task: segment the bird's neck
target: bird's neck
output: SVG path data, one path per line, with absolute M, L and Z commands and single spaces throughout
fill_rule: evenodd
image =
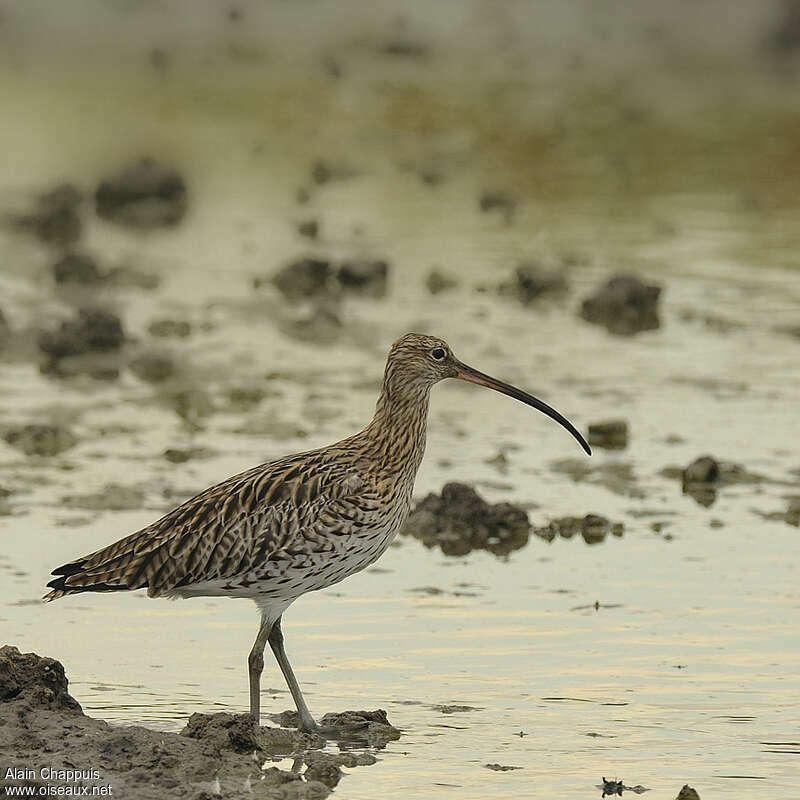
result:
M 424 455 L 430 390 L 430 385 L 403 386 L 399 390 L 392 386 L 391 381 L 385 381 L 378 400 L 374 417 L 363 433 L 366 440 L 366 449 L 380 471 L 390 475 L 399 475 L 412 483 Z

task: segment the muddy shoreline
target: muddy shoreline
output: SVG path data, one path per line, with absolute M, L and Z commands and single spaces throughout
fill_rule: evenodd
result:
M 324 800 L 343 778 L 342 769 L 376 764 L 375 753 L 401 736 L 401 732 L 389 724 L 385 712 L 347 712 L 325 716 L 325 724 L 334 725 L 341 716 L 364 724 L 342 737 L 333 752 L 325 738 L 299 733 L 296 728 L 255 726 L 250 714 L 193 714 L 179 734 L 148 729 L 140 726 L 114 726 L 86 715 L 68 691 L 68 680 L 59 661 L 6 646 L 0 647 L 0 777 L 3 796 L 11 796 L 10 787 L 32 787 L 37 794 L 54 791 L 78 796 L 85 786 L 89 793 L 141 800 L 180 797 L 197 800 L 219 796 L 233 798 L 262 797 L 277 800 Z M 272 763 L 292 758 L 292 769 L 281 769 Z

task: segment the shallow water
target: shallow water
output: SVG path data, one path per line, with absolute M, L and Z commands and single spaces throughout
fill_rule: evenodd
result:
M 443 335 L 463 361 L 538 393 L 584 429 L 590 422 L 622 415 L 631 425 L 631 445 L 621 452 L 595 451 L 583 480 L 571 478 L 585 458 L 565 431 L 513 401 L 470 386 L 442 385 L 433 391 L 427 455 L 416 484 L 419 497 L 453 479 L 472 483 L 489 499 L 526 503 L 537 526 L 561 515 L 594 512 L 625 523 L 624 535 L 590 547 L 579 539 L 538 540 L 503 560 L 482 552 L 450 559 L 403 536 L 375 567 L 325 592 L 303 597 L 285 617 L 286 644 L 314 712 L 382 706 L 405 735 L 379 753 L 379 764 L 346 776 L 339 793 L 362 800 L 395 791 L 404 797 L 593 797 L 603 774 L 671 798 L 686 781 L 706 797 L 794 797 L 800 694 L 798 530 L 761 515 L 782 510 L 799 485 L 797 386 L 798 340 L 782 329 L 800 324 L 798 194 L 789 166 L 797 113 L 780 105 L 780 78 L 763 74 L 759 123 L 716 106 L 691 124 L 653 120 L 637 86 L 601 101 L 585 88 L 560 101 L 572 113 L 558 142 L 546 100 L 515 106 L 531 84 L 510 82 L 501 120 L 483 119 L 492 86 L 458 81 L 457 54 L 446 50 L 432 66 L 381 61 L 363 43 L 337 55 L 350 67 L 337 83 L 307 65 L 260 73 L 267 55 L 193 62 L 160 79 L 134 62 L 105 75 L 75 66 L 55 77 L 38 60 L 0 73 L 6 107 L 0 141 L 15 157 L 0 173 L 9 204 L 63 177 L 88 187 L 123 159 L 149 151 L 182 167 L 190 184 L 191 212 L 178 229 L 141 236 L 91 221 L 84 242 L 106 264 L 125 263 L 162 277 L 158 291 L 106 290 L 142 348 L 154 318 L 188 318 L 195 326 L 190 338 L 151 345 L 174 353 L 182 367 L 173 384 L 159 390 L 125 372 L 117 382 L 43 377 L 23 332 L 56 324 L 73 298 L 55 292 L 47 272 L 53 253 L 13 232 L 1 230 L 0 305 L 21 339 L 0 358 L 2 425 L 54 420 L 69 424 L 80 443 L 53 459 L 28 458 L 0 440 L 0 487 L 11 490 L 0 523 L 0 639 L 63 661 L 76 699 L 94 716 L 178 730 L 192 711 L 247 708 L 245 658 L 257 630 L 255 607 L 241 600 L 150 601 L 140 595 L 76 596 L 44 607 L 37 602 L 52 568 L 131 532 L 202 488 L 258 461 L 335 441 L 369 420 L 389 343 L 408 329 Z M 341 337 L 327 347 L 296 340 L 277 325 L 285 310 L 276 294 L 251 283 L 292 257 L 314 252 L 384 256 L 392 265 L 390 294 L 385 300 L 347 300 Z M 622 340 L 576 318 L 578 301 L 620 267 L 664 285 L 661 330 Z M 498 284 L 521 257 L 558 258 L 576 255 L 566 299 L 529 307 L 473 287 Z M 742 464 L 766 480 L 723 488 L 712 507 L 702 507 L 661 471 L 707 453 Z M 315 189 L 309 204 L 299 208 L 293 198 L 318 156 L 347 161 L 359 175 Z M 77 497 L 103 491 L 110 483 L 137 489 L 144 500 L 127 511 L 93 510 Z M 188 426 L 163 395 L 192 388 L 207 394 L 214 411 Z M 483 188 L 504 188 L 522 199 L 512 221 L 477 211 Z M 458 289 L 431 297 L 423 280 L 434 264 L 459 277 Z M 292 705 L 277 669 L 266 669 L 266 710 Z M 428 187 L 406 167 L 429 159 L 444 169 L 443 183 Z M 228 393 L 241 386 L 262 388 L 266 395 L 247 411 L 232 407 Z M 293 223 L 314 215 L 323 222 L 318 244 L 297 238 Z M 176 466 L 162 456 L 166 447 L 204 447 L 204 455 Z M 643 128 L 616 125 L 631 104 L 645 106 Z M 507 472 L 488 462 L 501 450 L 508 459 Z M 227 91 L 218 65 L 231 69 Z M 442 713 L 448 703 L 473 709 Z M 520 770 L 491 771 L 494 762 Z

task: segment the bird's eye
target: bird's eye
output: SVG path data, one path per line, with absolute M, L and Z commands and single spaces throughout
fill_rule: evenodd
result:
M 430 354 L 433 359 L 437 361 L 441 361 L 444 359 L 446 354 L 444 348 L 438 347 L 432 350 Z

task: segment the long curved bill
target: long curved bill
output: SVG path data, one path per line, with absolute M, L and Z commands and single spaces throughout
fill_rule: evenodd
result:
M 455 366 L 457 370 L 456 377 L 463 380 L 498 391 L 516 399 L 542 412 L 566 428 L 579 443 L 587 454 L 591 456 L 591 449 L 582 435 L 570 421 L 553 408 L 537 398 L 511 385 L 498 380 L 471 367 L 457 360 Z

